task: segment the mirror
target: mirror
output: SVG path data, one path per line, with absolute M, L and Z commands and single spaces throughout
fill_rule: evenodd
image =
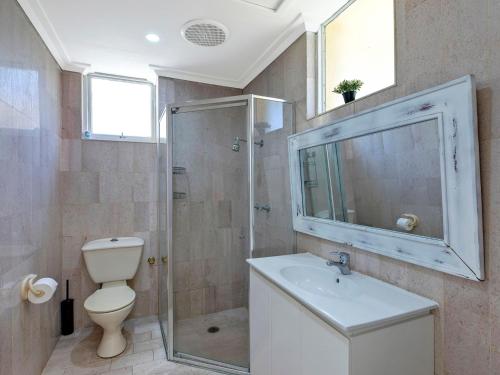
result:
M 441 145 L 437 118 L 430 120 L 327 144 L 299 150 L 302 169 L 302 185 L 304 200 L 303 204 L 306 216 L 347 222 L 353 224 L 410 233 L 423 236 L 443 239 L 443 215 L 441 181 Z M 404 225 L 411 214 L 419 219 L 411 228 Z
M 473 76 L 467 76 L 445 84 L 405 97 L 330 124 L 302 132 L 289 137 L 289 150 L 293 224 L 296 231 L 474 280 L 484 280 L 483 240 L 475 93 Z

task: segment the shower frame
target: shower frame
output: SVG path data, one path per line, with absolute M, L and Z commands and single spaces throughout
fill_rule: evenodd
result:
M 292 105 L 292 122 L 295 123 L 293 103 L 282 99 L 250 94 L 218 98 L 198 100 L 170 104 L 166 106 L 166 144 L 159 143 L 159 147 L 167 147 L 166 160 L 167 169 L 166 180 L 167 207 L 166 212 L 166 229 L 167 237 L 166 241 L 167 253 L 167 324 L 168 328 L 166 333 L 162 324 L 160 324 L 164 344 L 168 360 L 189 365 L 200 367 L 210 370 L 221 371 L 228 374 L 250 374 L 250 368 L 246 369 L 214 360 L 196 357 L 188 354 L 181 353 L 181 357 L 174 354 L 174 303 L 173 280 L 173 236 L 173 133 L 172 126 L 175 114 L 240 106 L 246 106 L 246 129 L 248 168 L 247 183 L 249 198 L 248 206 L 249 220 L 249 246 L 248 257 L 252 259 L 252 252 L 254 248 L 254 223 L 255 218 L 254 207 L 255 203 L 254 194 L 254 160 L 253 155 L 255 146 L 254 142 L 255 106 L 255 99 L 259 99 L 283 103 Z

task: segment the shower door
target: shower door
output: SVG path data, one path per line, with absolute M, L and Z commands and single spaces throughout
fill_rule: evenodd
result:
M 170 118 L 169 135 L 171 139 L 170 167 L 173 173 L 170 186 L 170 193 L 173 198 L 170 217 L 171 223 L 171 255 L 169 261 L 170 284 L 169 289 L 169 358 L 214 368 L 224 367 L 228 372 L 247 373 L 249 366 L 248 308 L 248 270 L 246 259 L 250 257 L 249 163 L 248 130 L 248 101 L 236 96 L 233 100 L 227 99 L 220 103 L 172 108 Z M 232 147 L 237 136 L 239 147 Z

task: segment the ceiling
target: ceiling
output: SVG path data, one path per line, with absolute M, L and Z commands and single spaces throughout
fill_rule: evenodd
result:
M 156 74 L 171 77 L 240 88 L 244 87 L 305 31 L 317 31 L 319 24 L 345 4 L 346 0 L 120 0 L 18 0 L 28 16 L 63 69 L 75 71 L 94 71 L 148 78 Z M 203 47 L 190 44 L 182 38 L 180 30 L 185 23 L 194 19 L 210 19 L 220 22 L 228 28 L 229 36 L 224 44 L 214 47 Z M 149 33 L 155 33 L 161 38 L 158 43 L 147 42 L 145 35 Z

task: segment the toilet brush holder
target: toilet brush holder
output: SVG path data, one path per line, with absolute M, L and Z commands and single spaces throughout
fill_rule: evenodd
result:
M 66 282 L 66 299 L 61 301 L 61 335 L 71 335 L 74 331 L 74 300 L 69 298 L 69 279 Z

